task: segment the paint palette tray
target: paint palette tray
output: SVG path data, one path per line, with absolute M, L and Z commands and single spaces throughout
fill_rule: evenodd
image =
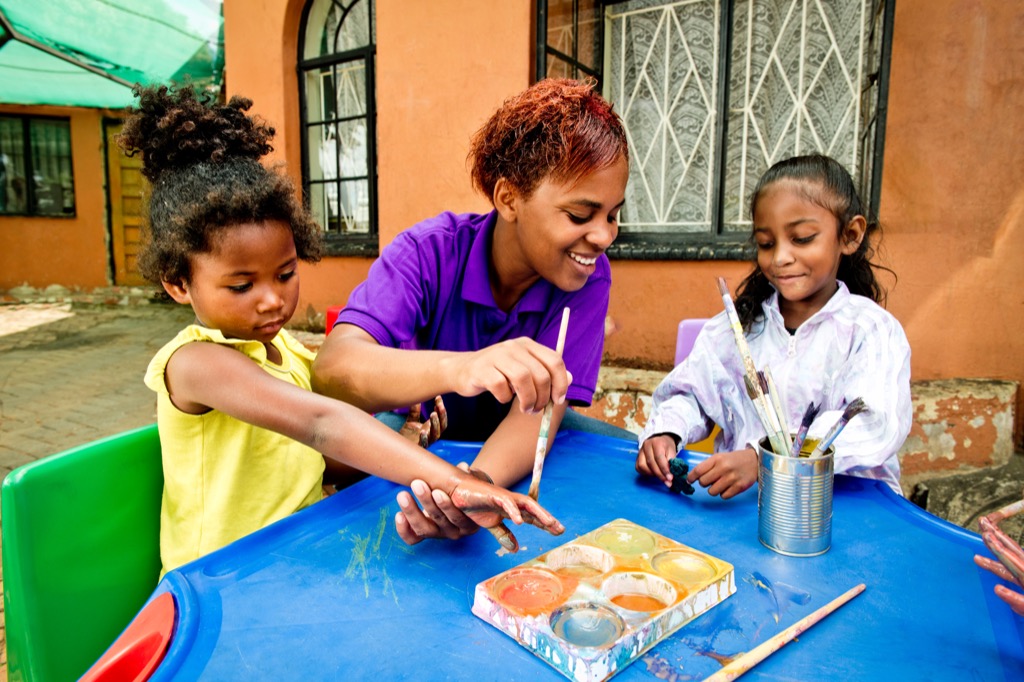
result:
M 624 519 L 617 519 L 561 546 L 476 585 L 472 613 L 509 635 L 571 680 L 606 680 L 666 637 L 736 592 L 733 565 L 660 535 Z

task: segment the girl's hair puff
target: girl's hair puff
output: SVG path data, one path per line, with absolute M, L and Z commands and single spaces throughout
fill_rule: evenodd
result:
M 870 262 L 876 253 L 871 238 L 882 233 L 879 224 L 866 215 L 852 178 L 843 166 L 831 157 L 819 154 L 792 157 L 776 163 L 761 176 L 750 199 L 749 209 L 752 220 L 758 201 L 765 189 L 778 182 L 791 181 L 805 199 L 827 210 L 835 216 L 840 238 L 851 220 L 858 215 L 864 216 L 867 224 L 864 236 L 856 252 L 841 257 L 836 279 L 844 282 L 851 293 L 867 297 L 878 303 L 885 300 L 885 292 L 875 277 L 874 268 L 888 269 Z M 763 316 L 762 304 L 775 291 L 757 264 L 753 271 L 741 284 L 736 299 L 736 308 L 744 329 L 750 331 L 752 325 Z
M 275 131 L 258 118 L 244 113 L 253 105 L 250 99 L 235 96 L 226 105 L 217 103 L 212 95 L 197 93 L 190 84 L 171 91 L 167 86 L 136 86 L 133 90 L 139 104 L 130 110 L 117 142 L 128 156 L 142 152 L 142 173 L 152 184 L 148 208 L 148 238 L 139 257 L 139 269 L 146 278 L 156 283 L 190 281 L 190 256 L 209 252 L 214 248 L 217 236 L 224 228 L 240 224 L 279 221 L 290 226 L 299 259 L 309 262 L 319 261 L 322 249 L 322 232 L 296 195 L 295 187 L 287 176 L 263 166 L 259 159 L 272 150 L 270 143 Z
M 563 79 L 544 79 L 507 100 L 472 137 L 470 155 L 473 185 L 491 200 L 498 179 L 503 177 L 520 196 L 528 198 L 540 182 L 548 177 L 561 181 L 572 180 L 592 171 L 610 166 L 620 158 L 628 159 L 627 137 L 621 121 L 609 102 L 594 91 L 594 83 Z

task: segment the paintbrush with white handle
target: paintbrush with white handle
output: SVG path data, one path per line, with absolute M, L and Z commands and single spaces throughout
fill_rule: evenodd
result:
M 545 406 L 543 411 L 535 453 L 534 467 L 528 495 L 536 501 L 539 496 L 539 488 L 544 461 L 546 456 L 549 438 L 549 432 L 553 409 L 553 401 L 549 401 Z M 564 307 L 555 350 L 560 357 L 562 356 L 570 313 L 570 308 Z

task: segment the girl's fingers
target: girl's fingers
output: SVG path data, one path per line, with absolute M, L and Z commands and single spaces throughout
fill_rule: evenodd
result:
M 435 397 L 434 403 L 435 407 L 435 413 L 438 414 L 440 427 L 440 432 L 442 433 L 448 428 L 448 418 L 447 411 L 441 396 Z
M 1024 595 L 1009 589 L 1001 585 L 996 585 L 994 589 L 996 594 L 1005 602 L 1009 605 L 1014 612 L 1019 615 L 1024 617 Z

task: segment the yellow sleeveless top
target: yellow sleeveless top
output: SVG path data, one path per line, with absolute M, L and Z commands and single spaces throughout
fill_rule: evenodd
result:
M 174 352 L 189 342 L 209 342 L 232 347 L 246 355 L 274 377 L 310 391 L 310 371 L 314 355 L 283 329 L 272 341 L 283 357 L 280 365 L 267 361 L 266 349 L 261 342 L 225 338 L 221 332 L 191 324 L 160 350 L 149 364 L 144 383 L 157 393 L 157 412 L 164 478 L 161 514 L 160 543 L 163 574 L 278 520 L 321 499 L 324 462 L 319 452 L 280 434 L 245 423 L 215 410 L 199 415 L 183 413 L 172 404 L 164 380 L 166 364 Z

